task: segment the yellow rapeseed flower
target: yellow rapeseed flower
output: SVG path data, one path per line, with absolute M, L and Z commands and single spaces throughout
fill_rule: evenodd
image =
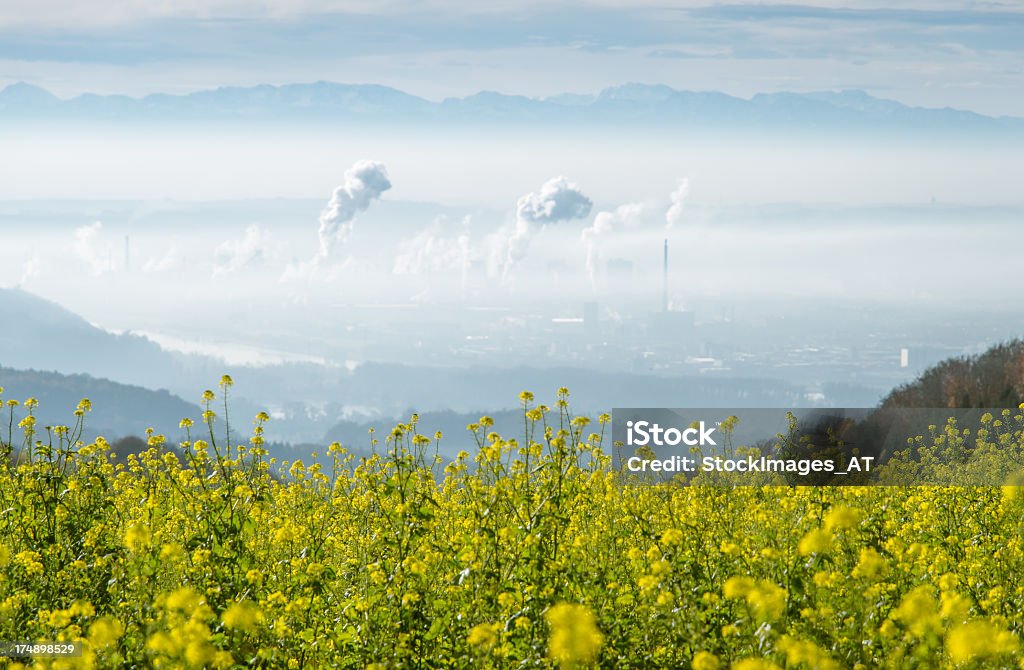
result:
M 682 531 L 678 529 L 671 528 L 664 531 L 661 538 L 661 543 L 666 546 L 673 546 L 681 544 L 684 538 L 684 535 Z
M 859 561 L 851 573 L 857 577 L 862 577 L 873 580 L 883 576 L 887 570 L 888 565 L 885 559 L 878 551 L 873 548 L 868 547 L 860 549 L 859 556 Z
M 484 651 L 489 651 L 498 643 L 498 625 L 494 623 L 482 623 L 473 627 L 468 634 L 467 641 L 470 645 Z
M 732 665 L 732 670 L 782 670 L 779 666 L 769 660 L 760 658 L 746 658 L 737 662 Z
M 177 653 L 178 646 L 174 639 L 168 633 L 159 630 L 149 637 L 146 643 L 146 648 L 161 655 L 171 656 Z
M 954 664 L 960 665 L 1018 651 L 1019 647 L 1019 640 L 1010 632 L 984 620 L 974 620 L 956 627 L 949 632 L 946 639 L 946 650 Z
M 856 510 L 843 505 L 832 507 L 826 514 L 824 518 L 824 524 L 826 529 L 832 531 L 856 528 L 860 521 L 860 514 Z
M 193 589 L 187 586 L 183 586 L 167 594 L 165 602 L 167 608 L 187 613 L 191 612 L 198 607 L 202 599 Z
M 576 664 L 594 662 L 605 638 L 598 628 L 594 617 L 588 608 L 582 605 L 566 603 L 561 603 L 552 607 L 545 615 L 550 627 L 550 633 L 548 649 L 550 658 L 564 668 L 569 668 Z
M 754 615 L 763 622 L 778 620 L 785 613 L 787 594 L 786 590 L 767 580 L 756 581 L 748 577 L 742 576 L 735 576 L 728 579 L 723 586 L 723 595 L 730 599 L 744 599 Z
M 754 586 L 754 580 L 748 577 L 742 576 L 735 576 L 727 579 L 723 586 L 723 595 L 727 598 L 735 599 L 738 598 L 744 598 Z
M 902 600 L 899 606 L 892 612 L 891 617 L 902 623 L 917 637 L 923 637 L 931 633 L 938 633 L 941 629 L 941 622 L 938 609 L 938 604 L 932 594 L 929 586 L 921 585 L 910 591 Z
M 120 621 L 113 617 L 103 617 L 96 620 L 89 626 L 88 637 L 90 645 L 94 647 L 105 647 L 114 643 L 124 634 L 124 628 Z
M 138 522 L 129 526 L 124 535 L 124 544 L 129 550 L 137 552 L 145 549 L 149 547 L 151 542 L 151 534 L 148 528 L 142 522 Z
M 806 534 L 800 541 L 797 548 L 798 552 L 801 556 L 809 556 L 813 554 L 823 554 L 827 553 L 831 550 L 832 542 L 832 538 L 830 534 L 824 530 L 816 527 Z
M 800 640 L 787 635 L 781 638 L 776 647 L 786 655 L 787 665 L 791 667 L 805 667 L 817 670 L 839 670 L 840 665 L 823 650 L 814 643 L 808 640 Z
M 240 602 L 232 603 L 223 613 L 221 618 L 226 628 L 246 631 L 250 631 L 254 629 L 262 623 L 264 618 L 262 610 L 255 604 L 251 602 L 244 601 Z
M 746 595 L 747 602 L 760 621 L 775 621 L 782 617 L 785 611 L 787 596 L 787 592 L 779 586 L 767 581 L 762 581 Z

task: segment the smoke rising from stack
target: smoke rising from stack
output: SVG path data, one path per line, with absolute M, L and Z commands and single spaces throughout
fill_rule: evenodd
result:
M 539 191 L 524 195 L 517 201 L 515 230 L 506 240 L 507 251 L 504 270 L 503 283 L 511 267 L 526 257 L 535 225 L 543 226 L 560 222 L 588 217 L 594 203 L 575 184 L 570 182 L 565 177 L 559 176 L 545 182 Z
M 539 192 L 524 195 L 517 201 L 517 219 L 533 223 L 542 224 L 587 217 L 591 210 L 593 202 L 580 191 L 576 184 L 570 182 L 564 177 L 560 176 L 551 179 L 542 186 Z
M 351 235 L 356 215 L 365 210 L 386 191 L 390 189 L 392 185 L 385 166 L 380 162 L 368 160 L 359 160 L 344 173 L 344 182 L 335 188 L 327 205 L 320 214 L 318 231 L 319 249 L 310 261 L 297 261 L 287 265 L 280 278 L 282 282 L 313 278 L 325 263 L 329 263 L 335 267 L 323 276 L 329 280 L 337 276 L 337 272 L 342 265 L 353 265 L 351 257 L 341 264 L 337 263 L 338 252 Z
M 431 225 L 412 238 L 401 242 L 393 266 L 393 274 L 402 275 L 417 275 L 442 273 L 457 269 L 460 274 L 460 285 L 465 289 L 471 262 L 471 240 L 469 232 L 471 219 L 468 215 L 454 224 L 442 215 L 433 221 Z
M 618 230 L 624 227 L 631 228 L 637 226 L 645 208 L 644 203 L 630 203 L 618 207 L 613 212 L 603 211 L 598 213 L 590 226 L 581 231 L 581 238 L 586 254 L 585 266 L 592 288 L 596 290 L 596 269 L 600 254 L 601 241 L 611 236 Z
M 318 254 L 318 259 L 329 259 L 337 247 L 345 243 L 351 233 L 355 216 L 360 212 L 365 210 L 386 191 L 392 186 L 385 167 L 382 163 L 368 160 L 360 160 L 344 173 L 344 183 L 335 188 L 331 198 L 319 219 L 319 236 L 320 248 Z
M 180 271 L 184 266 L 179 249 L 179 243 L 177 237 L 174 237 L 162 255 L 150 258 L 146 260 L 142 267 L 143 274 L 157 274 L 174 271 Z
M 666 213 L 666 232 L 671 231 L 675 225 L 681 221 L 684 212 L 685 202 L 689 194 L 689 180 L 686 178 L 681 178 L 677 187 L 670 195 L 670 200 L 671 204 Z
M 669 260 L 669 252 L 668 241 L 667 237 L 664 241 L 663 252 L 663 284 L 662 307 L 662 313 L 668 313 L 668 282 Z
M 75 256 L 86 265 L 92 275 L 98 277 L 112 270 L 112 247 L 108 244 L 100 247 L 99 240 L 103 227 L 102 222 L 97 221 L 77 228 L 74 233 L 75 241 L 73 249 Z
M 269 232 L 257 225 L 253 224 L 247 227 L 242 239 L 223 243 L 216 249 L 215 258 L 214 276 L 229 274 L 240 270 L 258 267 L 265 263 L 270 254 L 271 241 Z

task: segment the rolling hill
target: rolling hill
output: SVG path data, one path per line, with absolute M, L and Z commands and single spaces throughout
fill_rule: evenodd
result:
M 17 400 L 22 403 L 31 396 L 40 401 L 37 413 L 39 426 L 58 425 L 73 425 L 75 418 L 72 413 L 82 397 L 92 400 L 93 409 L 86 419 L 86 436 L 102 435 L 110 440 L 133 435 L 144 435 L 147 427 L 174 439 L 179 433 L 179 421 L 188 416 L 198 421 L 201 411 L 198 406 L 187 402 L 165 390 L 153 391 L 137 386 L 121 384 L 83 374 L 65 375 L 56 373 L 0 367 L 0 388 L 4 389 L 2 400 Z M 16 419 L 24 414 L 19 406 L 15 415 Z M 5 420 L 9 409 L 3 411 Z

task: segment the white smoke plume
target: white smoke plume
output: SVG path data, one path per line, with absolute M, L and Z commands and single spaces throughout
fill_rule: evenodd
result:
M 215 258 L 214 276 L 232 273 L 240 270 L 258 267 L 264 264 L 270 254 L 271 244 L 271 237 L 269 232 L 257 225 L 253 224 L 247 227 L 243 239 L 224 242 L 216 249 Z
M 412 238 L 401 243 L 393 267 L 393 273 L 401 275 L 416 275 L 449 272 L 455 270 L 459 271 L 464 289 L 471 263 L 471 248 L 469 231 L 470 217 L 466 217 L 454 226 L 449 223 L 446 217 L 440 216 L 431 225 Z
M 508 234 L 506 230 L 496 230 L 485 236 L 480 244 L 481 256 L 485 259 L 487 278 L 494 280 L 500 280 L 507 265 L 508 249 L 509 249 Z
M 353 258 L 341 259 L 336 258 L 338 248 L 346 242 L 351 233 L 356 215 L 365 210 L 386 191 L 392 187 L 385 165 L 377 161 L 361 160 L 353 164 L 344 174 L 344 182 L 334 189 L 331 198 L 319 218 L 319 249 L 310 261 L 295 260 L 287 264 L 280 278 L 280 282 L 302 281 L 317 278 L 321 281 L 333 282 L 344 272 L 352 270 L 358 263 Z M 321 266 L 327 261 L 331 261 L 329 269 Z
M 109 244 L 105 246 L 100 245 L 99 240 L 103 227 L 102 222 L 98 221 L 77 228 L 74 233 L 75 240 L 73 248 L 74 255 L 85 265 L 93 276 L 100 276 L 112 270 L 112 248 Z
M 684 211 L 685 202 L 689 194 L 689 180 L 686 178 L 681 178 L 677 187 L 670 195 L 671 204 L 666 213 L 666 232 L 671 230 L 682 218 Z
M 320 215 L 319 239 L 320 247 L 318 258 L 325 259 L 330 257 L 334 249 L 346 241 L 351 232 L 354 218 L 359 212 L 364 211 L 387 190 L 392 186 L 383 163 L 361 159 L 344 173 L 344 183 L 336 187 L 327 206 Z
M 18 285 L 23 286 L 33 279 L 41 274 L 41 259 L 38 253 L 32 253 L 34 254 L 22 264 L 22 273 Z
M 644 203 L 631 203 L 617 207 L 613 212 L 603 211 L 597 214 L 592 224 L 581 232 L 581 237 L 586 253 L 586 268 L 592 288 L 596 288 L 596 268 L 600 253 L 600 246 L 602 240 L 612 235 L 618 229 L 636 227 L 646 208 Z
M 548 180 L 538 192 L 526 194 L 517 201 L 515 230 L 507 239 L 507 251 L 505 265 L 505 275 L 512 265 L 526 256 L 532 234 L 532 225 L 536 224 L 542 226 L 568 220 L 584 218 L 589 215 L 593 203 L 575 184 L 570 182 L 564 177 L 559 176 Z
M 559 176 L 551 179 L 542 186 L 539 192 L 522 196 L 517 203 L 517 219 L 533 223 L 543 224 L 586 217 L 590 213 L 592 201 L 564 177 Z
M 143 274 L 158 274 L 175 271 L 182 269 L 183 265 L 179 249 L 177 238 L 174 238 L 163 255 L 149 258 L 144 263 L 142 268 Z

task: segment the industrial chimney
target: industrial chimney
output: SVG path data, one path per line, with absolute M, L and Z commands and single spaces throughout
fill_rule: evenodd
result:
M 663 287 L 662 312 L 668 312 L 668 241 L 666 237 L 664 241 L 663 266 Z

